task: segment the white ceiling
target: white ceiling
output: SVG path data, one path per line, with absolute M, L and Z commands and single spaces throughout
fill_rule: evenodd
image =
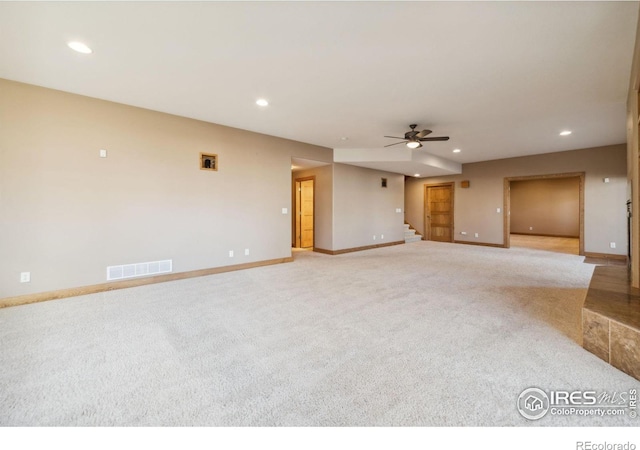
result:
M 586 2 L 134 2 L 0 2 L 0 77 L 180 115 L 333 148 L 380 148 L 392 142 L 383 135 L 402 136 L 411 122 L 434 131 L 433 136 L 450 135 L 451 141 L 427 143 L 421 151 L 462 163 L 622 143 L 626 141 L 625 112 L 638 10 L 638 2 Z M 70 40 L 82 40 L 95 51 L 90 55 L 76 54 L 65 45 Z M 254 104 L 258 97 L 268 98 L 271 105 L 263 109 Z M 574 131 L 568 138 L 557 135 L 564 128 Z M 413 167 L 400 172 L 413 174 Z

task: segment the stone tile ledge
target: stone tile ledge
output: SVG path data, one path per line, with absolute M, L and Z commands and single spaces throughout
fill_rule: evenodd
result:
M 594 271 L 582 311 L 583 347 L 600 358 L 631 376 L 640 380 L 640 289 L 630 287 L 628 271 L 626 267 L 616 266 L 597 266 Z

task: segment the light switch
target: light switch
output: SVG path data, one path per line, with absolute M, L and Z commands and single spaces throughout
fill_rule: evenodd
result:
M 100 149 L 99 154 L 101 158 L 106 158 L 107 156 L 107 150 L 105 149 Z
M 282 214 L 284 214 L 284 215 L 288 214 L 288 208 L 282 208 Z

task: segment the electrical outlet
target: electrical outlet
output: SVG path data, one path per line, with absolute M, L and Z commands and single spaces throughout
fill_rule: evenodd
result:
M 611 249 L 615 249 L 616 247 L 616 243 L 614 242 L 610 242 L 610 247 Z
M 499 213 L 501 212 L 501 208 L 496 208 L 496 212 Z
M 375 242 L 376 239 L 376 235 L 373 235 L 373 239 Z
M 231 250 L 229 252 L 229 257 L 232 258 L 234 257 L 234 252 L 235 251 Z
M 533 229 L 533 227 L 529 227 L 529 230 L 532 231 Z
M 475 237 L 478 238 L 479 237 L 479 233 L 475 233 Z
M 30 282 L 30 272 L 21 272 L 20 277 L 20 281 L 21 283 L 25 283 Z
M 467 232 L 465 231 L 461 231 L 460 234 L 463 235 L 467 235 Z
M 245 248 L 244 255 L 247 256 L 250 254 L 250 250 L 247 248 L 246 250 Z
M 384 239 L 384 235 L 382 234 L 381 233 L 380 239 L 383 240 Z

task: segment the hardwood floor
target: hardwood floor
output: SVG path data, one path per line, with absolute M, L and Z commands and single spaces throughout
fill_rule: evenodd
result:
M 568 254 L 579 255 L 579 238 L 574 238 L 554 237 L 530 235 L 510 234 L 510 243 L 511 247 L 520 247 L 536 249 Z

